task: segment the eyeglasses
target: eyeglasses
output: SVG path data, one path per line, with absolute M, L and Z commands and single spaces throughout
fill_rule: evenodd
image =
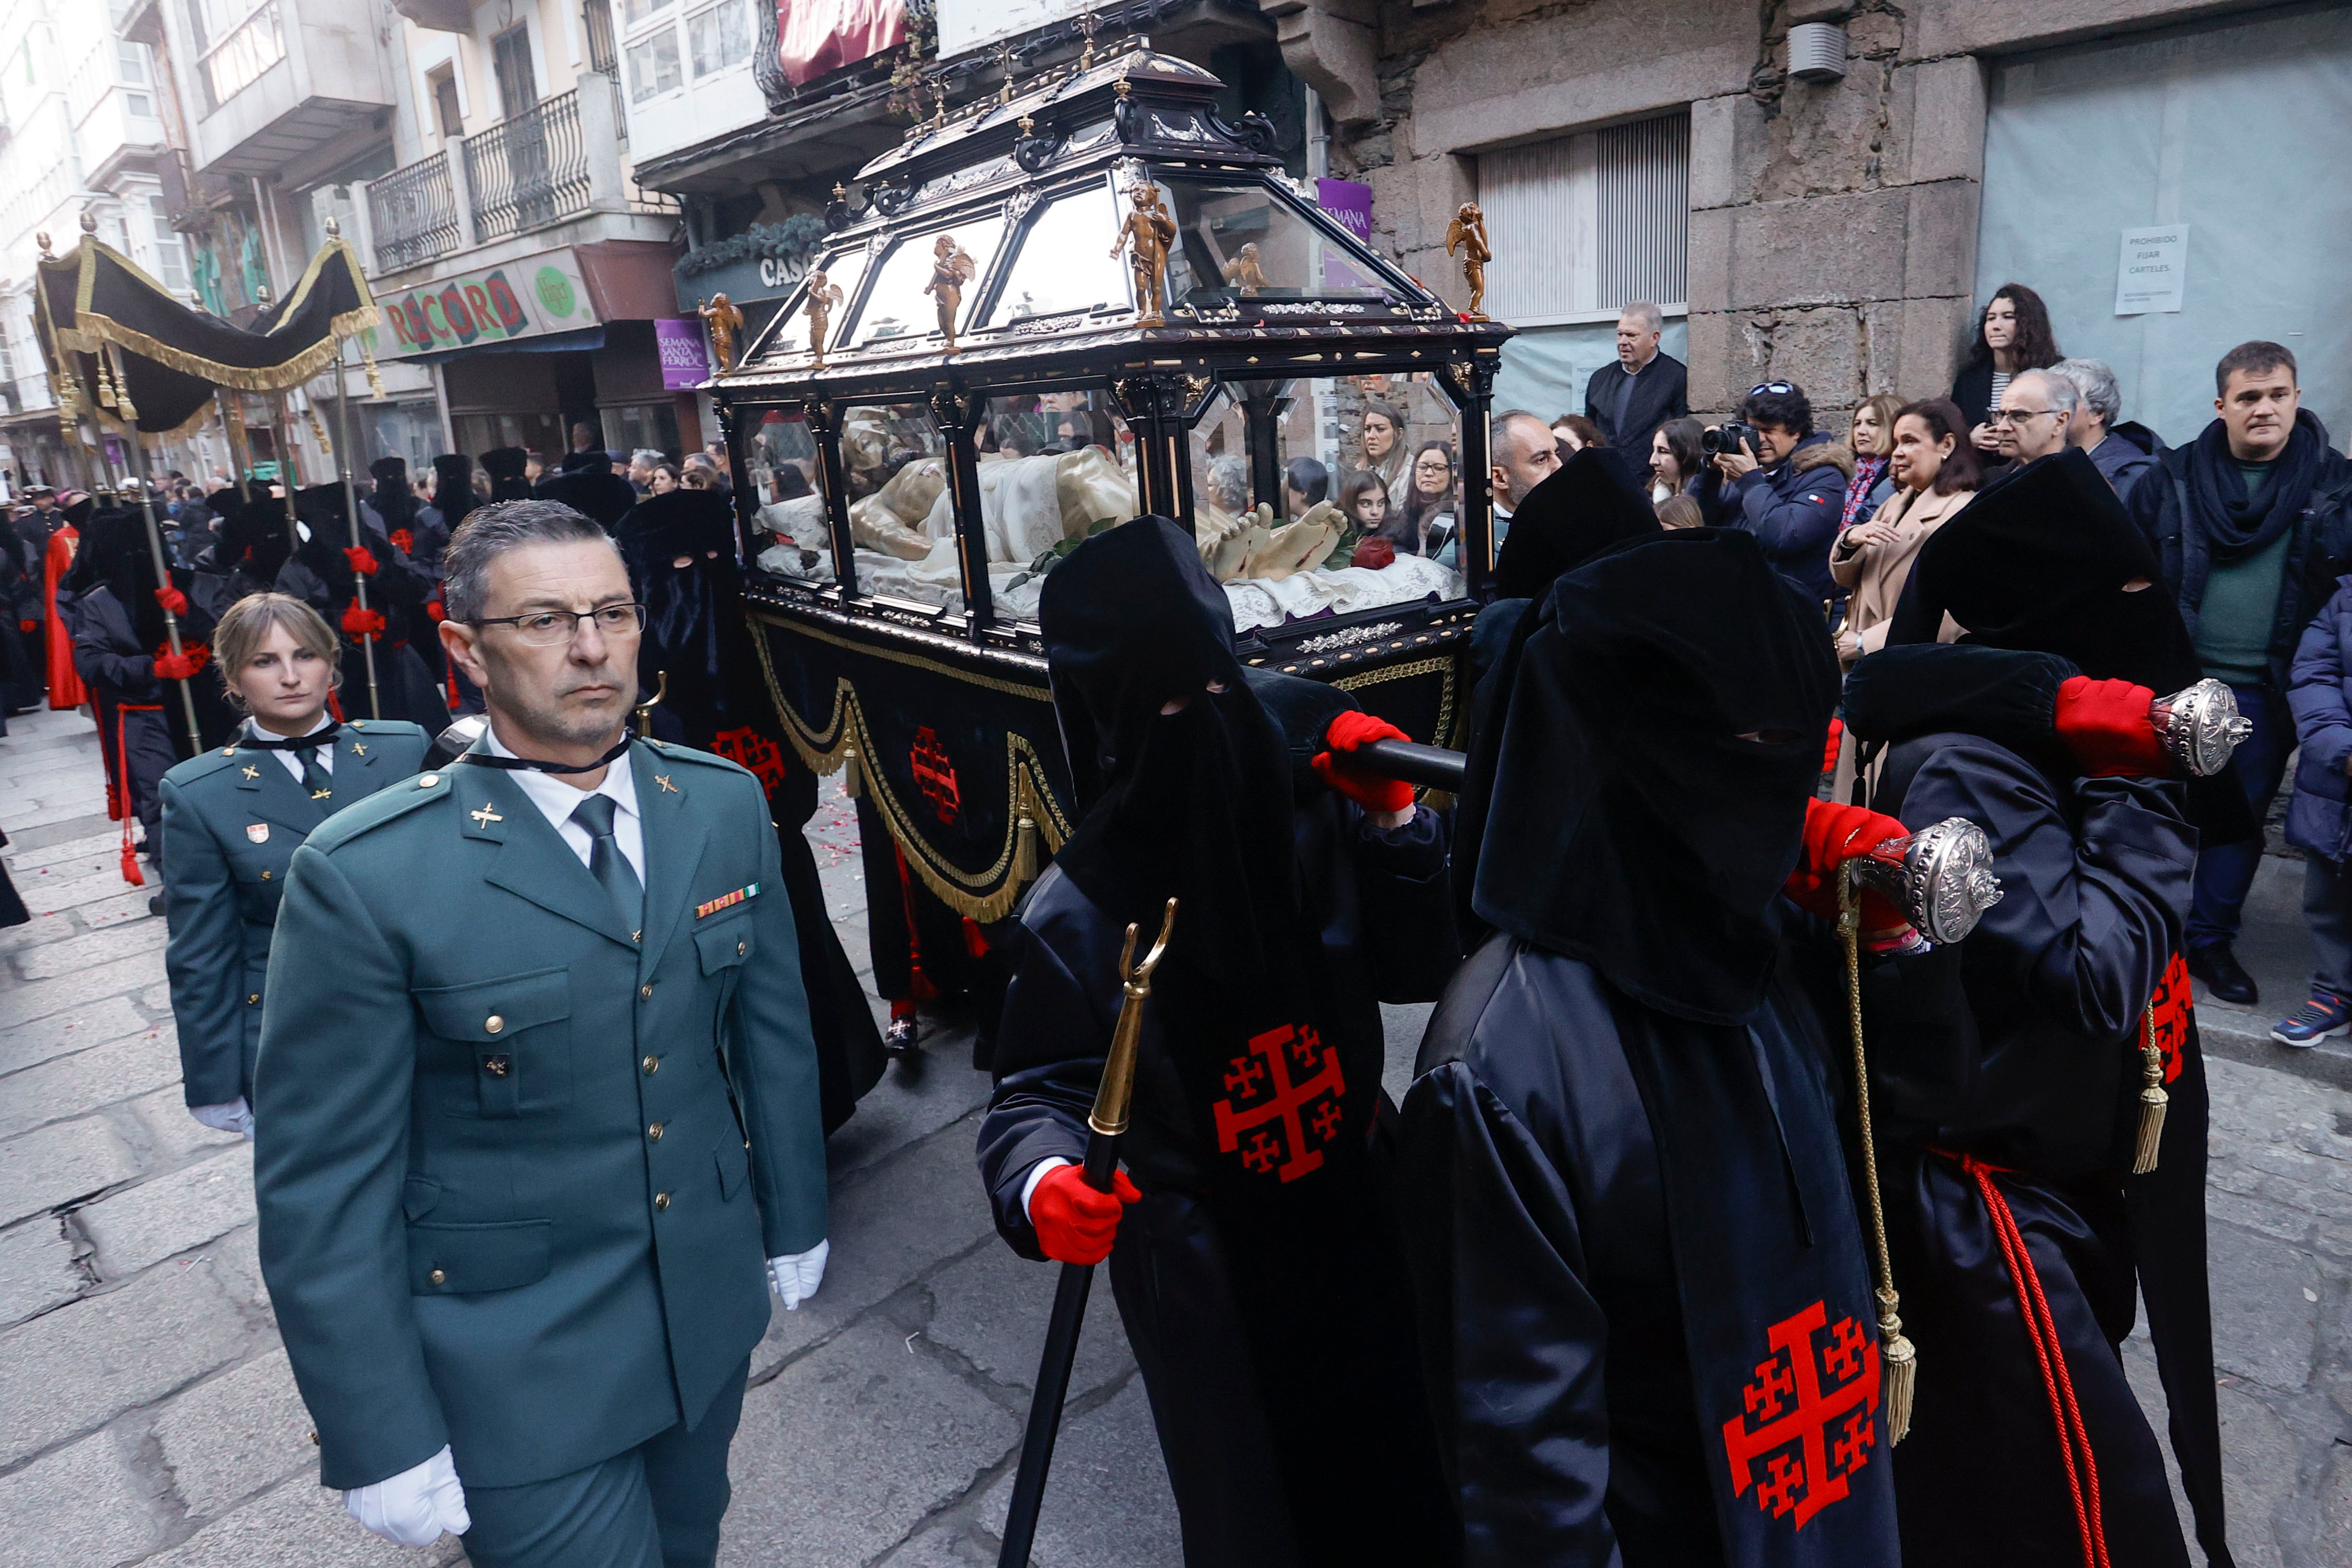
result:
M 1791 394 L 1797 390 L 1793 383 L 1783 381 L 1774 381 L 1751 387 L 1748 395 L 1751 397 L 1764 394 L 1781 395 Z
M 541 611 L 518 616 L 472 619 L 465 623 L 478 628 L 495 625 L 513 625 L 523 643 L 537 646 L 566 645 L 576 637 L 580 622 L 591 620 L 601 633 L 610 636 L 635 635 L 642 632 L 646 620 L 646 607 L 639 602 L 602 605 L 589 612 Z
M 1988 423 L 1994 425 L 2017 423 L 2061 412 L 2053 409 L 2037 410 L 1995 410 L 1990 412 L 1988 417 Z

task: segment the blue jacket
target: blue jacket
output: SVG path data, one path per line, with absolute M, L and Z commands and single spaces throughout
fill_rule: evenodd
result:
M 2167 447 L 2155 432 L 2136 421 L 2113 426 L 2096 447 L 2088 452 L 2095 465 L 2121 499 L 2127 502 L 2139 477 L 2156 465 Z
M 2333 861 L 2342 861 L 2352 847 L 2352 817 L 2347 817 L 2347 794 L 2352 794 L 2352 777 L 2347 777 L 2347 761 L 2352 758 L 2352 666 L 2346 656 L 2352 652 L 2352 574 L 2336 579 L 2336 589 L 2303 633 L 2292 663 L 2286 696 L 2295 722 L 2300 750 L 2285 827 L 2287 841 Z
M 1697 496 L 1708 525 L 1738 528 L 1756 535 L 1772 566 L 1812 599 L 1828 601 L 1843 596 L 1829 572 L 1828 557 L 1841 521 L 1847 481 L 1854 464 L 1849 449 L 1819 431 L 1801 439 L 1785 461 L 1754 470 L 1725 487 L 1712 464 L 1703 468 Z

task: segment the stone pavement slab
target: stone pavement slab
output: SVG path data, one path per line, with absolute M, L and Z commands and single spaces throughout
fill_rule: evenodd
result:
M 119 1436 L 101 1431 L 46 1456 L 31 1465 L 0 1478 L 0 1568 L 109 1568 L 141 1557 L 164 1539 L 165 1525 L 152 1480 L 142 1474 Z

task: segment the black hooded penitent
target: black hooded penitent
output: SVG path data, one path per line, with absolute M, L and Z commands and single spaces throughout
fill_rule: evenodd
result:
M 1628 996 L 1676 1017 L 1708 1022 L 1742 1022 L 1759 1008 L 1779 943 L 1772 904 L 1798 853 L 1806 806 L 1838 694 L 1838 668 L 1817 612 L 1772 571 L 1748 535 L 1694 529 L 1632 547 L 1562 578 L 1541 605 L 1513 675 L 1473 886 L 1473 910 L 1487 925 L 1591 964 Z
M 2162 697 L 2200 680 L 2203 669 L 2175 603 L 2161 584 L 2154 554 L 2086 454 L 2071 449 L 2023 466 L 1990 487 L 1935 533 L 1921 550 L 1890 629 L 1888 647 L 1934 643 L 1946 612 L 1964 629 L 1963 643 L 2055 655 L 2094 679 L 2126 679 Z M 2207 844 L 2240 841 L 2255 826 L 2235 776 L 2226 772 L 2189 782 L 2188 810 Z M 2046 770 L 2072 771 L 2071 758 L 2029 743 L 2021 747 Z M 1950 666 L 1949 658 L 1919 654 L 1904 685 Z M 1890 671 L 1874 671 L 1870 678 L 1887 688 L 1879 700 L 1892 707 L 1896 695 Z M 1953 724 L 2013 745 L 2018 737 L 1977 723 Z
M 440 514 L 444 527 L 453 533 L 467 514 L 480 504 L 472 486 L 473 460 L 463 454 L 441 454 L 433 459 L 436 480 L 432 504 Z
M 1483 669 L 1474 692 L 1468 782 L 1457 813 L 1457 843 L 1473 846 L 1467 855 L 1457 853 L 1454 878 L 1458 920 L 1467 940 L 1476 926 L 1469 904 L 1472 877 L 1501 737 L 1496 717 L 1508 694 L 1526 640 L 1538 621 L 1532 608 L 1559 578 L 1611 550 L 1665 533 L 1651 507 L 1597 449 L 1581 450 L 1531 491 L 1515 516 L 1497 563 L 1498 599 L 1479 614 L 1472 633 L 1474 659 Z

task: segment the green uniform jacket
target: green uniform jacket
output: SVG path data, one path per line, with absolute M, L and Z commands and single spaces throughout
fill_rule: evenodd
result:
M 698 751 L 639 741 L 629 755 L 646 858 L 646 926 L 634 935 L 577 855 L 505 771 L 464 763 L 420 776 L 334 817 L 295 855 L 274 946 L 257 1074 L 256 1178 L 263 1271 L 299 1385 L 318 1429 L 322 1485 L 348 1490 L 389 1478 L 450 1445 L 461 1480 L 492 1488 L 547 1479 L 595 1464 L 703 1411 L 762 1336 L 770 1315 L 764 1259 L 810 1249 L 826 1236 L 826 1193 L 817 1065 L 776 838 L 759 781 L 738 766 Z
M 309 835 L 334 812 L 418 771 L 431 742 L 420 726 L 397 720 L 348 722 L 333 744 L 332 796 L 314 801 L 272 752 L 235 747 L 211 750 L 172 768 L 163 779 L 165 908 L 170 935 L 165 957 L 188 1105 L 216 1105 L 251 1095 L 273 929 L 291 859 Z

